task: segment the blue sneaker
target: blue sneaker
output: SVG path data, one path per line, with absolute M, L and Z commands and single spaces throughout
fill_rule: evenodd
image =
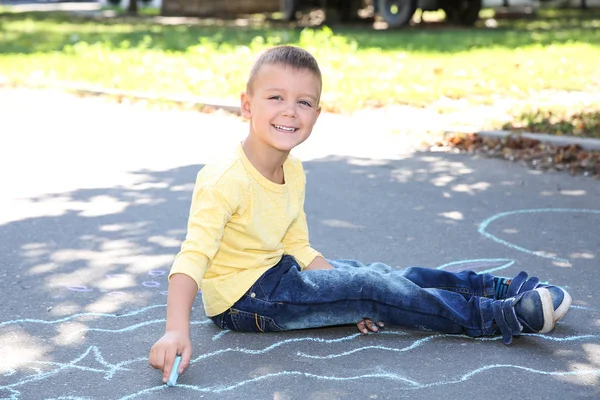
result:
M 534 277 L 529 278 L 526 272 L 522 271 L 514 278 L 509 283 L 507 288 L 503 293 L 502 289 L 506 287 L 505 285 L 499 285 L 496 289 L 496 299 L 503 299 L 516 296 L 522 293 L 533 290 L 537 288 L 544 288 L 548 289 L 552 298 L 554 313 L 554 323 L 562 319 L 569 309 L 572 302 L 571 296 L 562 288 L 557 286 L 541 284 L 538 278 Z
M 550 292 L 547 288 L 537 288 L 533 290 L 524 292 L 515 297 L 511 297 L 503 300 L 495 300 L 492 304 L 492 308 L 494 320 L 498 329 L 502 335 L 504 343 L 508 345 L 512 342 L 512 337 L 520 335 L 522 333 L 546 333 L 551 331 L 555 327 L 553 301 Z
M 554 312 L 554 318 L 555 322 L 559 321 L 566 314 L 570 307 L 572 302 L 572 299 L 568 292 L 567 292 L 562 288 L 557 286 L 551 285 L 540 285 L 537 287 L 545 288 L 549 291 L 552 297 Z

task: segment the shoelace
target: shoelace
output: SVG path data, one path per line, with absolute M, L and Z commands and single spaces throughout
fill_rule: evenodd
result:
M 513 297 L 525 292 L 533 290 L 539 285 L 540 281 L 537 277 L 532 277 L 528 279 L 528 275 L 525 271 L 521 271 L 517 276 L 513 278 L 507 290 L 506 297 Z

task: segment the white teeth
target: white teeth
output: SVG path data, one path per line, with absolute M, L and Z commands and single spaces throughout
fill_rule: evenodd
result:
M 287 127 L 283 126 L 277 125 L 273 125 L 276 129 L 287 132 L 294 132 L 298 129 L 296 128 Z

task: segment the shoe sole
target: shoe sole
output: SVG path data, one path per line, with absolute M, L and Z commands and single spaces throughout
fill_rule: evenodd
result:
M 559 288 L 563 293 L 563 300 L 560 305 L 555 311 L 554 309 L 554 321 L 556 322 L 563 318 L 565 314 L 566 314 L 570 307 L 572 302 L 572 297 L 563 289 L 559 287 Z
M 536 288 L 535 291 L 538 292 L 541 301 L 544 320 L 544 324 L 542 328 L 538 333 L 545 333 L 549 332 L 553 329 L 555 324 L 554 315 L 555 313 L 552 300 L 552 296 L 548 290 L 544 288 Z

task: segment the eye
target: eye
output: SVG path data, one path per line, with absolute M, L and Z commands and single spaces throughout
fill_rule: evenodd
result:
M 305 106 L 310 107 L 312 108 L 312 104 L 309 102 L 305 100 L 300 100 L 299 103 Z
M 269 97 L 269 100 L 283 100 L 282 96 L 278 95 L 274 95 L 274 96 Z

